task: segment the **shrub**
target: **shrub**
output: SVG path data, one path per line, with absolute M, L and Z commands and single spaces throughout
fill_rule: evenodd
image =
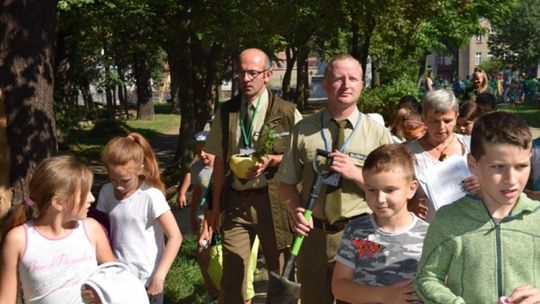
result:
M 403 76 L 392 81 L 388 85 L 372 88 L 365 88 L 363 91 L 358 103 L 360 108 L 363 113 L 378 113 L 382 115 L 386 122 L 391 122 L 395 114 L 397 105 L 401 97 L 405 95 L 411 95 L 418 98 L 418 90 L 416 86 L 416 83 L 405 76 Z

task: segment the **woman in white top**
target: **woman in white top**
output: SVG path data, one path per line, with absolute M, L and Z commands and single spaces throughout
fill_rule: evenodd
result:
M 411 208 L 417 215 L 430 221 L 433 217 L 436 210 L 425 189 L 425 177 L 427 172 L 449 157 L 454 155 L 463 156 L 463 160 L 466 161 L 465 157 L 469 150 L 469 142 L 470 138 L 453 132 L 455 127 L 459 111 L 458 100 L 451 91 L 444 89 L 437 89 L 426 93 L 422 99 L 422 117 L 427 128 L 425 133 L 422 137 L 407 144 L 407 146 L 414 157 L 415 169 L 416 176 L 422 186 L 417 192 L 411 203 Z M 473 176 L 463 180 L 463 186 L 466 191 L 474 192 L 478 189 L 479 185 L 477 178 Z

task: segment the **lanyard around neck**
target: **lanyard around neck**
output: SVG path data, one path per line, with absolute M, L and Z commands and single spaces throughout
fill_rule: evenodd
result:
M 351 139 L 359 124 L 360 120 L 360 114 L 359 114 L 356 122 L 351 133 L 350 133 L 339 148 L 339 152 L 343 152 L 346 147 Z M 324 130 L 323 115 L 323 111 L 321 111 L 320 117 L 321 133 L 324 144 L 327 152 L 332 152 L 326 137 Z
M 255 120 L 261 100 L 262 94 L 258 96 L 258 99 L 256 105 L 255 110 L 251 119 L 249 128 L 249 132 L 246 132 L 243 119 L 239 119 L 242 136 L 245 144 L 245 147 L 250 147 L 250 141 L 253 128 L 253 124 Z M 246 103 L 246 113 L 245 114 L 249 115 L 249 107 L 251 106 Z

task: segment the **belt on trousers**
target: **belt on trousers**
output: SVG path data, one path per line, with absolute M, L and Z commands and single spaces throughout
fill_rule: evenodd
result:
M 230 189 L 236 194 L 240 196 L 246 197 L 250 197 L 259 195 L 264 194 L 268 192 L 268 188 L 267 187 L 263 187 L 261 188 L 253 189 L 241 190 L 237 190 L 233 188 Z
M 353 219 L 368 215 L 368 213 L 362 213 L 362 214 L 354 216 L 350 218 L 341 219 L 331 224 L 326 220 L 325 219 L 321 219 L 314 217 L 313 218 L 312 217 L 314 226 L 322 230 L 326 233 L 336 233 L 341 231 L 345 228 L 347 224 L 353 220 Z

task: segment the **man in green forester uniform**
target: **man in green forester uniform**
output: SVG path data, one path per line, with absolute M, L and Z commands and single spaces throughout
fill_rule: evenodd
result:
M 239 56 L 237 75 L 241 90 L 241 94 L 224 103 L 217 112 L 209 134 L 205 150 L 209 153 L 215 155 L 213 175 L 213 193 L 212 208 L 208 222 L 213 229 L 221 228 L 223 249 L 223 274 L 220 293 L 220 303 L 229 304 L 244 304 L 246 271 L 249 255 L 255 235 L 259 237 L 268 270 L 280 273 L 292 241 L 292 218 L 278 197 L 278 183 L 275 176 L 290 137 L 290 132 L 296 121 L 300 120 L 301 116 L 293 103 L 288 102 L 273 94 L 266 86 L 272 74 L 271 62 L 266 54 L 258 49 L 246 49 Z M 229 167 L 230 157 L 235 154 L 250 154 L 257 150 L 268 129 L 273 131 L 276 136 L 269 154 L 259 159 L 256 165 L 249 170 L 246 178 L 239 178 L 232 173 Z M 220 211 L 222 222 L 219 226 Z
M 331 290 L 331 282 L 335 256 L 345 225 L 354 218 L 368 214 L 369 210 L 364 198 L 362 171 L 363 162 L 369 153 L 381 145 L 392 142 L 390 133 L 386 128 L 359 111 L 356 104 L 363 88 L 362 69 L 358 61 L 349 55 L 341 55 L 333 58 L 327 65 L 323 84 L 328 96 L 327 107 L 322 111 L 305 118 L 294 127 L 289 148 L 279 169 L 280 193 L 283 201 L 293 215 L 295 232 L 307 235 L 300 250 L 297 261 L 298 277 L 301 284 L 301 303 L 324 304 L 335 303 Z M 327 174 L 314 208 L 312 221 L 304 220 L 304 213 L 312 182 L 316 176 L 311 163 L 317 149 L 326 150 L 332 162 L 328 169 L 334 174 Z M 321 161 L 320 170 L 326 169 L 325 162 Z M 298 184 L 302 185 L 300 194 L 297 188 Z

